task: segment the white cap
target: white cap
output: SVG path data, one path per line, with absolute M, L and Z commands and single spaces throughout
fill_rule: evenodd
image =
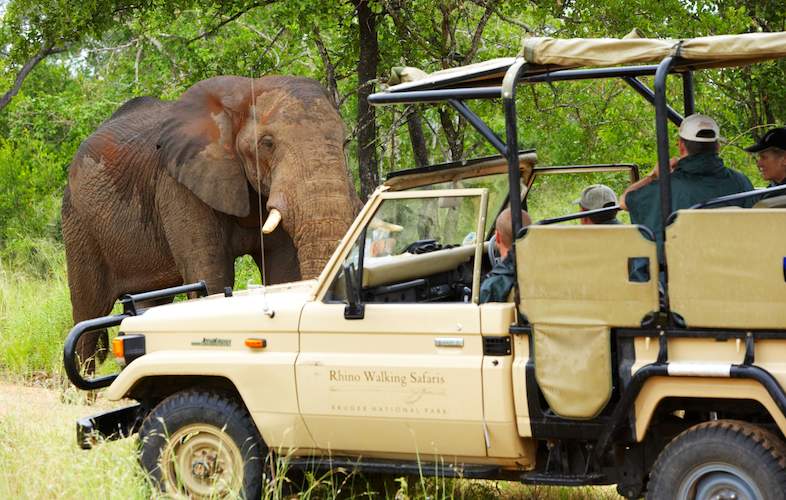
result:
M 684 118 L 679 129 L 679 135 L 682 139 L 697 142 L 717 142 L 720 138 L 720 130 L 718 125 L 715 120 L 708 116 L 697 114 L 693 114 Z
M 593 210 L 615 205 L 617 204 L 617 198 L 613 190 L 608 186 L 601 184 L 595 184 L 587 187 L 583 190 L 580 198 L 573 201 L 585 210 Z

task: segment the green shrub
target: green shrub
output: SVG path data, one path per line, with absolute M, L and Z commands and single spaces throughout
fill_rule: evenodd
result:
M 0 209 L 0 248 L 7 246 L 10 241 L 23 237 L 47 237 L 59 239 L 58 225 L 60 201 L 66 175 L 65 165 L 61 157 L 43 142 L 30 138 L 21 138 L 15 141 L 0 139 Z
M 46 259 L 52 258 L 60 258 L 60 266 L 50 267 L 46 277 L 38 277 L 9 268 L 7 263 L 0 260 L 0 371 L 18 377 L 28 378 L 41 374 L 48 376 L 62 372 L 62 348 L 64 339 L 72 324 L 69 295 L 61 253 L 58 257 L 42 252 L 38 254 L 47 265 L 52 263 Z

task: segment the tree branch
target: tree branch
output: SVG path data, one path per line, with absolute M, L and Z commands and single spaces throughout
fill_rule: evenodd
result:
M 173 76 L 178 79 L 182 80 L 183 76 L 183 73 L 178 66 L 176 58 L 168 51 L 158 39 L 150 35 L 144 36 L 150 41 L 157 50 L 169 60 L 173 72 Z
M 275 3 L 278 0 L 262 0 L 264 1 L 253 3 L 246 8 L 225 19 L 214 26 L 194 37 L 186 41 L 186 45 L 190 45 L 192 43 L 201 39 L 206 38 L 216 33 L 223 27 L 255 8 Z
M 314 25 L 313 28 L 314 33 L 313 38 L 319 54 L 322 60 L 325 70 L 329 97 L 334 108 L 338 111 L 339 109 L 340 96 L 338 91 L 335 67 L 332 62 L 329 54 L 320 33 L 318 26 Z
M 139 82 L 139 68 L 142 56 L 143 48 L 143 44 L 137 41 L 137 51 L 135 59 L 134 69 L 135 73 L 134 82 L 136 86 Z
M 11 89 L 6 92 L 0 99 L 0 110 L 2 110 L 18 93 L 24 81 L 29 74 L 40 61 L 52 54 L 64 52 L 66 48 L 57 48 L 47 43 L 40 49 L 38 53 L 31 58 L 27 60 L 20 70 Z
M 498 12 L 498 10 L 494 9 L 494 15 L 501 20 L 506 23 L 511 24 L 520 28 L 527 32 L 529 34 L 534 34 L 535 32 L 530 26 L 522 22 L 505 16 Z
M 484 29 L 490 18 L 494 13 L 499 0 L 492 0 L 485 4 L 485 9 L 474 33 L 468 53 L 464 56 L 463 64 L 469 64 L 477 53 Z

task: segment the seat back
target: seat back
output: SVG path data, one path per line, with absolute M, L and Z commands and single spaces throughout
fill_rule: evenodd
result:
M 611 394 L 612 385 L 610 343 L 609 336 L 611 327 L 636 327 L 648 313 L 658 310 L 658 273 L 655 243 L 646 237 L 637 225 L 617 225 L 555 226 L 531 226 L 523 237 L 516 242 L 517 276 L 520 292 L 520 312 L 527 317 L 533 327 L 536 378 L 546 400 L 554 412 L 566 418 L 585 419 L 594 417 L 603 409 Z
M 786 324 L 786 279 L 784 271 L 786 264 L 786 230 L 786 209 L 750 209 L 728 208 L 721 210 L 680 210 L 674 223 L 667 228 L 665 245 L 669 279 L 668 288 L 671 310 L 681 316 L 689 327 L 758 329 L 771 328 L 783 329 Z

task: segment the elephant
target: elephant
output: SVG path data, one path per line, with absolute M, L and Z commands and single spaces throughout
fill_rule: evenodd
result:
M 209 294 L 234 284 L 234 258 L 248 253 L 262 267 L 261 243 L 264 238 L 264 266 L 267 284 L 316 278 L 361 206 L 344 158 L 344 126 L 322 85 L 304 77 L 269 76 L 256 79 L 232 76 L 218 76 L 197 83 L 172 102 L 144 96 L 129 100 L 80 145 L 69 168 L 61 214 L 73 318 L 75 322 L 109 314 L 116 300 L 123 295 L 205 280 Z M 84 334 L 77 346 L 77 354 L 92 373 L 96 351 L 102 361 L 105 356 L 106 332 Z M 263 217 L 265 237 L 261 238 L 260 221 Z

